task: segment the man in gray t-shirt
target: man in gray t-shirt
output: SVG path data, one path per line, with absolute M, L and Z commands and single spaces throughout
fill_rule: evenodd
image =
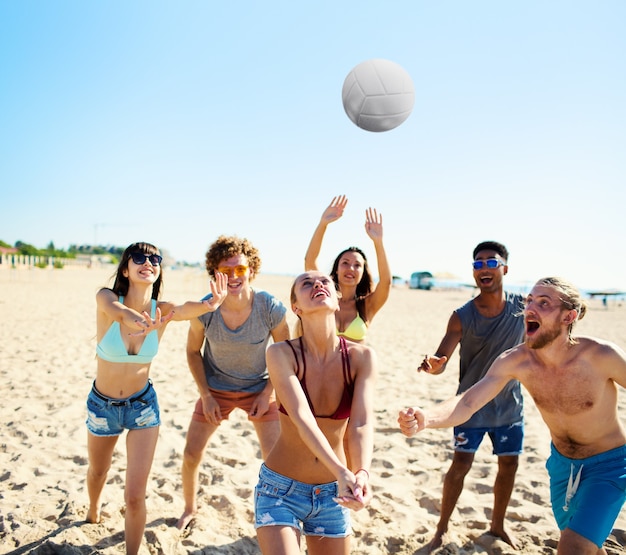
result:
M 207 444 L 215 431 L 234 409 L 244 410 L 255 428 L 264 460 L 280 433 L 278 412 L 273 389 L 266 366 L 265 353 L 270 340 L 277 342 L 289 339 L 289 330 L 286 320 L 286 308 L 279 300 L 266 292 L 253 289 L 250 284 L 260 269 L 261 261 L 257 250 L 248 240 L 221 235 L 209 248 L 206 254 L 206 269 L 212 278 L 218 272 L 228 275 L 227 297 L 210 318 L 201 317 L 191 321 L 187 342 L 187 361 L 199 393 L 187 434 L 182 469 L 182 480 L 185 509 L 177 524 L 180 529 L 186 528 L 196 514 L 199 467 Z
M 508 270 L 508 251 L 504 245 L 493 241 L 485 241 L 476 246 L 473 255 L 473 275 L 480 294 L 452 313 L 446 332 L 434 356 L 425 356 L 418 370 L 433 374 L 441 374 L 456 347 L 460 343 L 460 372 L 458 394 L 468 389 L 483 377 L 495 359 L 503 352 L 521 343 L 524 337 L 524 324 L 522 316 L 523 296 L 504 292 L 502 279 Z M 451 515 L 462 491 L 464 479 L 471 467 L 477 450 L 485 434 L 489 435 L 498 459 L 498 470 L 494 485 L 494 504 L 490 532 L 515 547 L 515 538 L 504 529 L 504 518 L 513 488 L 518 462 L 522 449 L 524 431 L 523 412 L 523 399 L 519 382 L 511 381 L 494 399 L 462 425 L 454 428 L 454 453 L 452 462 L 444 480 L 441 514 L 435 535 L 429 545 L 431 550 L 442 545 Z

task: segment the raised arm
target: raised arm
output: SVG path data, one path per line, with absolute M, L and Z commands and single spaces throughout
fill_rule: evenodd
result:
M 319 223 L 315 230 L 305 255 L 305 271 L 310 270 L 319 270 L 317 263 L 317 259 L 321 250 L 322 243 L 327 226 L 341 217 L 348 201 L 345 195 L 340 195 L 333 198 L 330 204 L 323 213 Z
M 377 260 L 379 280 L 371 294 L 367 296 L 365 301 L 366 307 L 366 315 L 369 323 L 382 307 L 388 299 L 392 283 L 392 276 L 383 242 L 383 222 L 382 215 L 377 213 L 376 209 L 369 208 L 366 211 L 366 217 L 365 228 L 366 232 L 374 244 Z

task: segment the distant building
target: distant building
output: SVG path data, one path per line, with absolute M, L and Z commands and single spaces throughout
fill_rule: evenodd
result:
M 417 289 L 430 290 L 433 285 L 433 277 L 432 273 L 425 271 L 420 272 L 416 272 L 412 273 L 409 283 L 409 288 L 413 289 Z

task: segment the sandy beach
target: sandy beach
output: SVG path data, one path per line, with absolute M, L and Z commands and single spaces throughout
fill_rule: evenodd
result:
M 103 523 L 87 525 L 84 520 L 88 501 L 85 483 L 87 464 L 85 399 L 95 375 L 95 292 L 108 283 L 114 268 L 0 269 L 0 554 L 93 554 L 116 555 L 125 552 L 123 539 L 125 436 L 119 440 L 103 496 Z M 457 352 L 442 376 L 419 375 L 414 369 L 424 353 L 433 352 L 442 337 L 451 311 L 472 297 L 472 290 L 419 291 L 397 286 L 371 326 L 369 343 L 377 352 L 380 366 L 376 400 L 375 450 L 371 478 L 375 498 L 366 510 L 353 514 L 353 554 L 423 554 L 438 521 L 443 476 L 451 462 L 451 430 L 428 430 L 409 440 L 400 434 L 396 422 L 398 410 L 409 405 L 427 405 L 455 394 L 458 378 Z M 174 526 L 183 509 L 180 473 L 185 436 L 197 392 L 184 356 L 188 323 L 174 322 L 168 326 L 150 373 L 161 405 L 162 424 L 148 489 L 148 518 L 142 554 L 184 555 L 217 554 L 255 555 L 259 553 L 253 523 L 253 491 L 260 463 L 260 451 L 254 430 L 240 410 L 223 423 L 208 447 L 201 471 L 200 511 L 191 526 L 181 533 Z M 492 488 L 497 466 L 489 441 L 483 442 L 451 520 L 450 531 L 438 554 L 555 554 L 559 533 L 550 509 L 547 471 L 544 466 L 549 450 L 549 435 L 530 398 L 526 395 L 526 440 L 507 517 L 507 528 L 519 539 L 519 552 L 488 534 L 493 499 Z M 608 339 L 626 348 L 626 305 L 615 300 L 604 307 L 599 299 L 589 302 L 590 310 L 577 327 L 577 332 Z M 199 298 L 208 291 L 205 271 L 164 269 L 164 299 L 178 302 Z M 287 304 L 292 277 L 261 274 L 252 285 L 270 292 Z M 605 548 L 611 555 L 626 553 L 626 508 L 617 521 Z M 626 391 L 620 392 L 620 414 L 626 423 Z

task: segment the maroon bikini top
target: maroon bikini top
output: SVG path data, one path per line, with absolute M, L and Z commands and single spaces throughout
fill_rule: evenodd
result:
M 340 420 L 349 418 L 354 390 L 354 383 L 351 378 L 350 373 L 350 362 L 346 340 L 340 336 L 339 339 L 342 358 L 342 365 L 344 382 L 344 386 L 341 399 L 337 408 L 332 415 L 318 415 L 315 410 L 311 402 L 306 385 L 306 361 L 301 337 L 299 338 L 302 357 L 302 376 L 299 378 L 300 370 L 300 365 L 298 360 L 297 353 L 290 340 L 286 341 L 292 350 L 296 361 L 296 374 L 306 397 L 313 415 L 318 418 L 327 418 Z M 285 408 L 281 405 L 278 409 L 281 413 L 287 415 Z

